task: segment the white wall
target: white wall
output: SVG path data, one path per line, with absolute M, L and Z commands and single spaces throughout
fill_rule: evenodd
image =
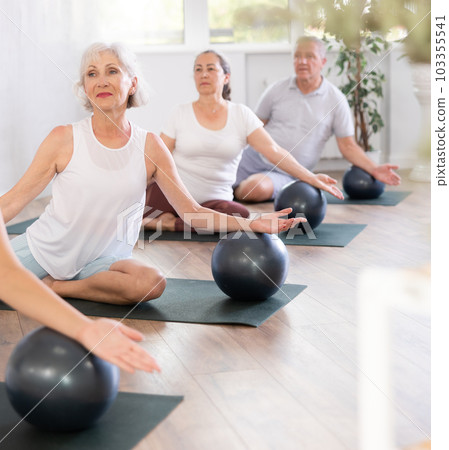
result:
M 0 97 L 0 196 L 12 187 L 28 167 L 39 144 L 54 126 L 73 122 L 85 116 L 72 90 L 73 83 L 77 78 L 78 64 L 82 50 L 91 43 L 102 38 L 96 31 L 94 24 L 89 23 L 85 30 L 79 30 L 74 27 L 71 15 L 79 13 L 64 7 L 65 2 L 50 0 L 0 0 L 0 47 L 3 68 L 1 72 Z M 175 104 L 190 101 L 195 98 L 192 70 L 194 56 L 202 49 L 185 51 L 175 50 L 163 51 L 159 50 L 137 53 L 145 76 L 153 91 L 150 103 L 144 107 L 130 110 L 129 118 L 146 129 L 159 133 L 167 114 Z M 387 74 L 388 84 L 383 109 L 387 122 L 387 128 L 377 140 L 384 153 L 383 157 L 404 167 L 411 167 L 416 158 L 414 144 L 419 134 L 420 114 L 418 103 L 413 93 L 409 68 L 405 59 L 398 60 L 399 52 L 394 52 L 384 64 Z M 232 100 L 254 107 L 259 96 L 268 84 L 292 73 L 291 53 L 287 48 L 266 53 L 249 49 L 228 49 L 224 51 L 232 64 Z M 333 138 L 324 152 L 327 157 L 339 156 Z

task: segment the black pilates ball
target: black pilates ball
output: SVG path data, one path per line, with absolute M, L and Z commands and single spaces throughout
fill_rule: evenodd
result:
M 325 216 L 327 207 L 327 202 L 326 198 L 321 190 L 307 183 L 300 181 L 293 181 L 283 187 L 279 192 L 274 201 L 274 206 L 277 211 L 291 206 L 292 210 L 288 217 L 306 217 L 309 227 L 313 229 L 320 225 Z
M 112 405 L 117 395 L 120 375 L 118 367 L 105 361 L 90 353 L 79 343 L 47 327 L 41 327 L 26 335 L 16 346 L 8 361 L 6 372 L 6 391 L 13 408 L 28 422 L 42 429 L 54 431 L 72 431 L 84 429 L 93 425 Z
M 362 200 L 375 199 L 381 196 L 384 191 L 385 185 L 384 183 L 377 180 L 371 175 L 362 169 L 356 166 L 351 166 L 345 173 L 342 180 L 343 188 L 347 195 L 352 199 L 358 199 Z
M 275 294 L 282 286 L 288 273 L 289 261 L 287 249 L 281 239 L 276 235 L 261 233 L 253 233 L 231 232 L 221 239 L 215 248 L 212 257 L 212 273 L 215 281 L 220 289 L 227 295 L 233 299 L 247 301 L 260 301 L 265 300 Z

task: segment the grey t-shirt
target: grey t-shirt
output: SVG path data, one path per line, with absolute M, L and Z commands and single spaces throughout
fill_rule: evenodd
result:
M 262 96 L 255 110 L 257 116 L 263 120 L 268 122 L 265 126 L 266 131 L 270 134 L 274 141 L 293 155 L 297 161 L 310 170 L 314 168 L 320 158 L 326 142 L 333 134 L 337 137 L 345 137 L 354 135 L 354 128 L 350 109 L 346 98 L 338 88 L 324 78 L 319 88 L 311 93 L 303 94 L 296 85 L 296 75 L 281 80 L 269 86 Z M 245 150 L 240 164 L 245 170 L 254 173 L 270 169 L 274 166 L 249 146 Z

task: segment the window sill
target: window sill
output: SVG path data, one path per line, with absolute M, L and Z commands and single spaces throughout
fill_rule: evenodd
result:
M 212 49 L 220 52 L 229 53 L 244 53 L 249 54 L 254 53 L 258 54 L 263 53 L 283 53 L 288 54 L 292 52 L 292 46 L 289 44 L 210 44 L 202 47 L 182 45 L 131 46 L 131 49 L 137 54 L 171 54 L 198 53 L 207 49 Z

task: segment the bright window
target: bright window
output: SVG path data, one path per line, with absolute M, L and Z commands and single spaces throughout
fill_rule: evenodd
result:
M 99 39 L 109 42 L 120 41 L 133 46 L 143 46 L 165 44 L 184 44 L 184 0 L 133 0 L 129 1 L 117 0 L 92 0 L 88 2 L 77 1 L 72 3 L 75 14 L 80 23 L 90 22 L 90 30 L 94 30 Z
M 209 31 L 210 43 L 288 43 L 290 34 L 288 0 L 208 0 Z

